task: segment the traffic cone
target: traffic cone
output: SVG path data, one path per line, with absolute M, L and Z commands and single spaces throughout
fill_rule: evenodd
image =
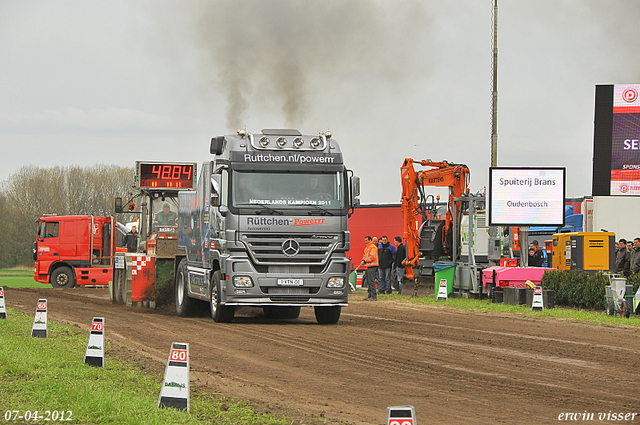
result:
M 4 294 L 3 287 L 0 287 L 0 319 L 6 319 L 7 317 L 6 311 L 4 298 Z
M 177 343 L 173 342 L 165 371 L 164 379 L 158 403 L 158 408 L 163 407 L 173 407 L 180 410 L 189 410 L 189 346 L 185 343 Z
M 104 365 L 104 318 L 100 318 L 94 317 L 93 320 L 84 359 L 84 363 L 92 366 L 103 367 Z
M 36 337 L 47 338 L 47 299 L 39 299 L 37 305 L 36 311 L 32 328 L 32 337 Z
M 532 311 L 540 311 L 544 309 L 544 307 L 542 289 L 540 286 L 536 286 L 534 290 L 534 294 L 532 304 Z
M 448 298 L 448 294 L 447 279 L 441 279 L 440 282 L 437 296 L 437 300 L 447 300 Z

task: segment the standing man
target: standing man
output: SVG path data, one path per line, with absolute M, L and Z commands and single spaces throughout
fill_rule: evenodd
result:
M 124 237 L 123 243 L 126 248 L 127 248 L 127 252 L 134 253 L 132 252 L 137 252 L 138 242 L 137 236 L 138 234 L 136 226 L 132 226 L 132 227 L 129 233 L 127 233 Z
M 636 273 L 640 273 L 640 238 L 636 237 L 633 241 L 633 248 L 630 254 L 630 271 Z
M 373 244 L 371 236 L 365 236 L 364 240 L 365 242 L 365 247 L 363 257 L 360 264 L 361 267 L 365 267 L 365 274 L 363 278 L 366 281 L 368 290 L 368 296 L 363 300 L 368 301 L 372 301 L 377 300 L 375 277 L 378 267 L 378 248 Z
M 396 274 L 398 282 L 398 290 L 399 294 L 402 294 L 402 286 L 404 270 L 404 266 L 402 262 L 406 259 L 406 248 L 402 243 L 402 239 L 399 235 L 394 238 L 394 242 L 396 249 L 395 262 Z
M 626 239 L 621 238 L 619 241 L 619 247 L 618 251 L 616 255 L 616 272 L 624 274 L 625 277 L 628 277 L 630 274 L 630 254 L 626 247 Z
M 380 244 L 378 248 L 379 265 L 378 270 L 378 289 L 380 294 L 392 294 L 392 289 L 390 280 L 391 270 L 394 265 L 394 261 L 396 252 L 395 246 L 389 242 L 387 236 L 382 236 L 380 239 Z

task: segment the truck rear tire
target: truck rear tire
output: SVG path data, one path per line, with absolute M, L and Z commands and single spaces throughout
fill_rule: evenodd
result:
M 221 290 L 222 274 L 218 269 L 213 274 L 210 286 L 210 301 L 209 303 L 212 317 L 215 322 L 220 323 L 227 323 L 233 320 L 235 312 L 235 306 L 226 306 L 221 304 Z
M 296 319 L 300 316 L 301 311 L 301 307 L 291 306 L 264 306 L 263 311 L 266 318 L 273 319 L 291 320 Z
M 113 295 L 112 293 L 113 299 L 113 303 L 121 305 L 126 303 L 125 302 L 123 294 L 125 284 L 126 283 L 122 281 L 125 279 L 125 275 L 124 271 L 116 269 L 114 273 L 113 282 Z
M 73 288 L 75 285 L 75 276 L 72 269 L 68 267 L 59 267 L 52 273 L 51 278 L 51 283 L 52 287 L 59 288 Z
M 188 296 L 188 278 L 186 268 L 186 260 L 182 260 L 179 264 L 175 283 L 175 289 L 176 311 L 179 316 L 184 317 L 189 317 L 194 315 L 196 308 L 196 301 Z
M 341 306 L 315 306 L 314 311 L 316 319 L 319 324 L 334 324 L 338 322 L 341 314 Z

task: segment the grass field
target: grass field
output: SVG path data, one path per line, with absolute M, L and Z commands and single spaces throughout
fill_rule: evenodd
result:
M 0 286 L 5 287 L 19 288 L 26 287 L 41 287 L 39 288 L 51 287 L 51 284 L 44 284 L 34 281 L 34 273 L 33 269 L 0 269 Z
M 48 323 L 48 338 L 35 338 L 30 336 L 33 318 L 9 308 L 8 318 L 0 321 L 0 416 L 6 423 L 26 423 L 51 421 L 57 423 L 90 424 L 193 424 L 209 423 L 230 424 L 291 424 L 286 418 L 256 413 L 244 403 L 223 399 L 219 396 L 200 393 L 197 388 L 191 387 L 190 412 L 180 411 L 171 408 L 157 409 L 163 376 L 149 376 L 134 364 L 110 356 L 105 359 L 105 367 L 86 366 L 83 361 L 89 334 L 80 331 L 76 328 Z M 27 411 L 31 417 L 38 415 L 42 419 L 26 421 L 24 416 Z M 109 353 L 110 345 L 107 341 L 105 355 Z M 24 418 L 14 420 L 18 415 Z

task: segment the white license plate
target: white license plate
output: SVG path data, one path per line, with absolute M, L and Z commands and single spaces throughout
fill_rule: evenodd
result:
M 277 281 L 277 285 L 282 286 L 303 286 L 303 279 L 278 279 Z

